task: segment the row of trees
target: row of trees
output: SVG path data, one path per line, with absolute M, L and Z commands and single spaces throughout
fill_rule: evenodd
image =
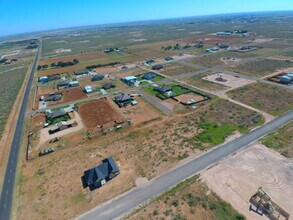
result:
M 121 63 L 119 62 L 112 62 L 114 63 L 100 64 L 88 66 L 87 65 L 86 69 L 92 69 L 101 67 L 112 66 L 119 64 Z
M 75 59 L 72 60 L 74 61 L 62 62 L 61 61 L 57 63 L 52 63 L 50 66 L 52 68 L 57 68 L 71 66 L 75 65 L 79 63 L 79 60 Z M 47 69 L 49 66 L 49 65 L 38 65 L 37 69 L 39 70 L 43 69 Z
M 181 45 L 177 43 L 176 45 L 171 45 L 164 47 L 164 46 L 160 48 L 163 50 L 183 50 L 191 48 L 201 48 L 203 47 L 203 43 L 202 42 L 198 42 L 200 43 L 197 43 L 193 45 L 192 45 L 188 43 L 185 45 Z

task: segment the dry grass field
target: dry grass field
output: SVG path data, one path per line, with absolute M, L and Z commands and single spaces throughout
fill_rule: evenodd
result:
M 199 71 L 199 69 L 194 68 L 180 64 L 172 62 L 171 63 L 167 63 L 163 65 L 165 67 L 159 71 L 161 73 L 165 75 L 173 77 L 173 76 L 177 76 L 184 73 L 188 73 L 195 72 Z
M 152 201 L 148 204 L 135 211 L 124 219 L 137 220 L 148 220 L 152 219 L 156 220 L 163 219 L 182 219 L 187 220 L 202 219 L 209 220 L 207 219 L 227 220 L 225 219 L 238 220 L 245 219 L 244 217 L 235 210 L 234 210 L 230 204 L 222 200 L 203 183 L 199 178 L 199 176 L 196 176 L 186 180 L 157 198 Z
M 274 86 L 261 83 L 255 83 L 227 92 L 230 97 L 243 103 L 271 114 L 274 115 L 279 115 L 288 111 L 293 108 L 293 91 Z
M 293 67 L 293 63 L 289 62 L 287 62 L 284 60 L 262 59 L 264 60 L 258 60 L 246 63 L 240 64 L 234 67 L 229 68 L 229 70 L 251 76 L 258 77 L 262 77 L 273 73 L 279 70 L 281 70 L 287 68 Z
M 284 156 L 289 158 L 293 158 L 293 122 L 291 122 L 289 123 L 283 127 L 272 133 L 271 133 L 262 139 L 261 143 L 268 147 L 269 148 L 273 149 L 278 152 Z
M 197 155 L 204 150 L 212 147 L 216 144 L 222 142 L 237 129 L 242 129 L 237 125 L 241 124 L 249 130 L 262 118 L 258 114 L 229 102 L 222 100 L 216 100 L 210 104 L 207 102 L 199 109 L 191 112 L 157 120 L 144 126 L 133 129 L 129 127 L 119 132 L 114 132 L 102 137 L 86 139 L 77 134 L 76 139 L 81 141 L 74 142 L 47 156 L 33 160 L 24 167 L 18 181 L 20 189 L 18 212 L 18 217 L 25 216 L 29 219 L 65 219 L 72 218 L 77 214 L 84 212 L 126 191 L 134 186 L 136 178 L 141 176 L 150 179 L 171 168 L 183 159 L 188 157 Z M 83 171 L 100 163 L 101 159 L 112 155 L 119 165 L 121 174 L 101 188 L 91 193 L 82 188 L 81 178 Z M 208 138 L 213 132 L 218 132 L 216 140 Z M 208 123 L 214 126 L 202 126 L 203 123 Z M 70 141 L 74 138 L 71 136 L 65 140 Z

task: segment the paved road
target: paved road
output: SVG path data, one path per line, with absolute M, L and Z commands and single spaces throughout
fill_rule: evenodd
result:
M 14 134 L 10 152 L 7 164 L 5 173 L 0 201 L 0 220 L 9 220 L 12 206 L 13 194 L 16 174 L 17 166 L 22 138 L 24 120 L 31 87 L 33 80 L 40 49 L 39 48 L 36 54 L 29 78 L 27 87 L 26 87 L 23 99 L 21 106 L 20 112 Z M 41 48 L 41 45 L 38 47 Z
M 220 146 L 211 150 L 197 158 L 193 159 L 186 163 L 149 182 L 149 184 L 142 188 L 136 188 L 112 201 L 107 202 L 76 218 L 79 220 L 96 220 L 100 219 L 107 220 L 120 218 L 140 205 L 148 201 L 152 198 L 164 192 L 184 180 L 194 175 L 200 171 L 221 160 L 242 148 L 247 148 L 252 143 L 281 126 L 293 120 L 293 111 L 291 111 L 286 114 L 278 118 L 277 118 L 261 127 L 254 130 L 226 144 Z

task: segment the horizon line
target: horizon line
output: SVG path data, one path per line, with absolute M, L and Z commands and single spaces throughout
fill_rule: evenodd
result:
M 261 13 L 269 13 L 288 12 L 292 12 L 293 14 L 293 10 L 278 10 L 274 11 L 253 11 L 237 12 L 229 13 L 209 14 L 197 15 L 178 17 L 169 17 L 157 19 L 138 20 L 130 21 L 114 22 L 108 23 L 92 24 L 88 24 L 80 26 L 74 26 L 59 28 L 45 29 L 36 31 L 26 32 L 22 32 L 11 34 L 4 35 L 0 35 L 0 39 L 3 38 L 15 37 L 23 35 L 36 34 L 40 34 L 48 32 L 53 32 L 64 31 L 72 29 L 79 29 L 92 27 L 92 28 L 96 26 L 107 26 L 123 24 L 127 24 L 143 22 L 159 21 L 166 20 L 179 19 L 183 19 L 201 17 L 206 17 L 224 15 L 234 15 L 241 14 L 256 13 L 254 14 Z

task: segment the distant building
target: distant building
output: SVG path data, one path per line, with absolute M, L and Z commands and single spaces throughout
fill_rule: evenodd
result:
M 226 31 L 222 32 L 217 32 L 217 35 L 232 35 L 232 32 L 230 31 Z
M 170 86 L 157 86 L 159 87 L 155 87 L 154 90 L 154 91 L 158 91 L 158 92 L 163 94 L 164 93 L 172 91 L 172 87 Z
M 80 70 L 74 71 L 74 74 L 77 75 L 89 74 L 91 72 L 87 69 L 82 69 L 84 70 Z
M 135 84 L 137 80 L 137 77 L 133 76 L 129 76 L 122 78 L 122 81 L 129 85 Z
M 124 94 L 122 94 L 119 96 L 114 97 L 113 101 L 120 107 L 125 107 L 130 104 L 132 104 L 133 98 L 132 99 L 129 95 L 122 93 Z
M 91 79 L 92 83 L 94 81 L 98 81 L 102 80 L 105 76 L 101 74 L 96 74 L 98 75 L 94 75 Z
M 165 59 L 165 61 L 171 61 L 175 59 L 169 56 L 167 56 L 163 59 Z
M 61 81 L 57 83 L 57 88 L 60 89 L 60 87 L 69 87 L 69 82 L 67 81 Z
M 72 81 L 70 82 L 69 83 L 69 87 L 75 87 L 79 86 L 79 82 L 77 81 Z
M 158 76 L 158 74 L 152 72 L 148 72 L 142 75 L 142 79 L 148 80 L 152 80 Z
M 39 78 L 39 81 L 43 84 L 47 83 L 48 81 L 48 77 L 47 76 L 43 76 Z
M 104 159 L 101 164 L 89 170 L 86 170 L 83 175 L 82 178 L 83 187 L 85 188 L 89 187 L 91 191 L 104 185 L 108 181 L 109 181 L 119 175 L 119 170 L 115 162 L 112 157 L 111 157 Z
M 159 70 L 163 68 L 163 65 L 159 64 L 157 65 L 155 65 L 151 68 L 154 70 Z
M 58 94 L 53 93 L 49 94 L 45 99 L 44 97 L 44 102 L 54 101 L 58 101 L 62 99 L 63 95 L 62 94 Z
M 67 116 L 67 112 L 63 109 L 58 110 L 53 112 L 50 112 L 46 113 L 46 116 L 48 120 L 54 119 L 65 116 L 66 114 Z
M 75 122 L 68 122 L 62 121 L 60 122 L 59 122 L 50 128 L 52 129 L 49 130 L 49 134 L 52 134 L 57 132 L 60 131 L 67 129 L 71 127 L 73 127 L 73 126 Z
M 84 91 L 88 94 L 92 93 L 93 91 L 92 87 L 90 86 L 85 86 L 84 89 Z
M 116 87 L 116 85 L 111 83 L 107 83 L 102 86 L 102 87 L 104 90 L 108 90 Z

